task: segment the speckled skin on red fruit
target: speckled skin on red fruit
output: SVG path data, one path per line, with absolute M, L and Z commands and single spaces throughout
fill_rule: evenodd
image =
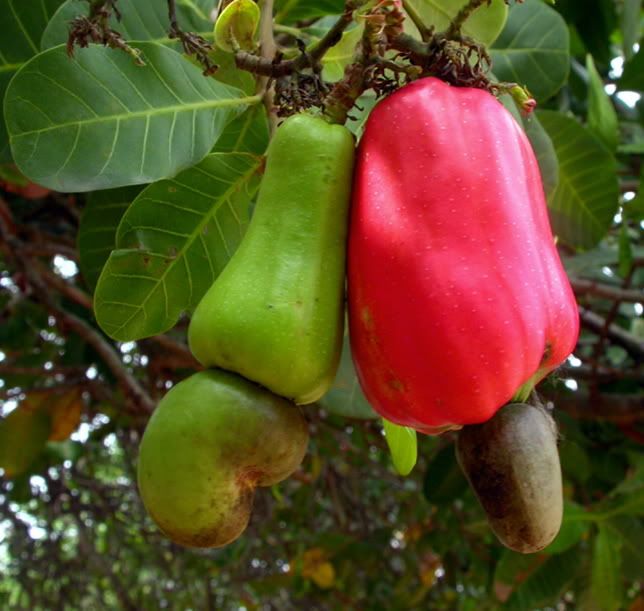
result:
M 424 78 L 404 87 L 378 104 L 369 117 L 358 151 L 349 242 L 348 296 L 351 346 L 361 386 L 374 408 L 387 419 L 429 433 L 485 421 L 513 397 L 524 384 L 541 380 L 573 351 L 579 332 L 578 307 L 554 244 L 539 169 L 529 141 L 508 111 L 491 95 L 483 90 L 453 87 L 434 78 Z

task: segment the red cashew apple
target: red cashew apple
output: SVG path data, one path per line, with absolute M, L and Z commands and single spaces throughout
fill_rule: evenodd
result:
M 559 365 L 573 351 L 578 334 L 578 308 L 552 236 L 538 165 L 527 137 L 511 115 L 491 94 L 479 89 L 453 87 L 435 78 L 424 78 L 404 87 L 379 103 L 370 115 L 358 150 L 349 241 L 348 290 L 351 346 L 360 383 L 374 409 L 393 422 L 431 433 L 487 420 L 511 398 L 524 399 L 536 383 Z

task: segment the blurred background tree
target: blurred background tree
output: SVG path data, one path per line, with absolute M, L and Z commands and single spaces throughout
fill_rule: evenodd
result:
M 542 553 L 523 557 L 499 546 L 454 459 L 453 434 L 419 439 L 419 462 L 409 478 L 398 477 L 392 467 L 380 424 L 362 397 L 346 351 L 335 387 L 319 404 L 305 408 L 313 437 L 306 460 L 294 477 L 274 488 L 258 490 L 250 527 L 238 541 L 221 550 L 199 551 L 180 548 L 163 537 L 145 514 L 137 493 L 135 471 L 138 442 L 154 405 L 167 390 L 198 367 L 185 345 L 185 319 L 171 331 L 136 341 L 114 342 L 101 332 L 94 319 L 91 300 L 99 273 L 114 246 L 117 222 L 141 188 L 131 187 L 78 194 L 63 193 L 32 185 L 12 164 L 6 131 L 0 128 L 0 405 L 0 607 L 12 609 L 525 609 L 644 610 L 644 433 L 643 370 L 644 198 L 640 190 L 644 144 L 644 51 L 640 50 L 641 0 L 558 0 L 553 9 L 540 0 L 512 3 L 506 24 L 488 36 L 497 77 L 527 84 L 542 110 L 524 123 L 539 157 L 553 224 L 580 307 L 582 331 L 574 356 L 538 390 L 556 409 L 567 507 L 560 536 Z M 0 97 L 19 68 L 39 52 L 66 40 L 67 21 L 90 6 L 76 0 L 47 0 L 37 3 L 0 0 Z M 319 39 L 343 9 L 343 1 L 277 0 L 274 31 L 281 46 Z M 170 44 L 154 15 L 166 15 L 165 2 L 120 1 L 123 20 L 115 25 L 129 39 Z M 203 25 L 215 1 L 179 2 L 187 26 L 212 39 L 211 24 Z M 350 30 L 324 60 L 326 78 L 339 78 L 355 43 Z M 443 28 L 441 11 L 454 13 L 463 2 L 416 0 L 404 4 Z M 353 113 L 355 130 L 374 101 L 367 95 Z

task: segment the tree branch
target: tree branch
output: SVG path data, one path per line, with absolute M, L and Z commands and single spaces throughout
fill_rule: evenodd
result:
M 21 241 L 8 231 L 7 224 L 0 214 L 0 235 L 4 245 L 10 248 L 4 248 L 6 254 L 22 272 L 39 299 L 58 320 L 59 324 L 76 333 L 88 344 L 94 349 L 112 373 L 125 392 L 137 405 L 143 411 L 149 413 L 154 409 L 154 403 L 145 390 L 134 377 L 125 367 L 114 347 L 103 338 L 101 334 L 86 322 L 75 315 L 65 310 L 55 302 L 49 287 L 37 271 L 37 266 L 24 254 Z
M 262 51 L 262 57 L 243 51 L 235 52 L 235 62 L 238 68 L 266 77 L 278 78 L 285 77 L 308 68 L 315 68 L 326 52 L 340 41 L 343 32 L 350 25 L 353 19 L 353 12 L 367 0 L 347 0 L 345 10 L 332 27 L 312 49 L 293 59 L 274 62 L 273 56 L 265 56 Z M 272 4 L 272 0 L 267 0 L 264 6 Z
M 596 333 L 601 334 L 605 331 L 607 336 L 616 344 L 624 348 L 636 360 L 644 357 L 644 340 L 641 340 L 621 327 L 613 323 L 607 325 L 607 319 L 581 306 L 579 310 L 582 325 L 587 328 Z
M 605 284 L 590 280 L 582 279 L 577 279 L 571 278 L 570 281 L 575 293 L 578 294 L 592 294 L 606 298 L 635 303 L 640 302 L 644 303 L 644 292 L 636 289 L 626 289 Z
M 586 392 L 579 391 L 572 393 L 550 395 L 545 397 L 554 403 L 555 409 L 559 409 L 578 419 L 604 420 L 616 423 L 631 423 L 644 418 L 644 396 L 640 394 L 629 395 L 619 394 L 597 393 L 592 396 Z
M 595 368 L 590 365 L 583 364 L 580 366 L 575 367 L 568 365 L 561 366 L 555 371 L 558 376 L 564 378 L 572 378 L 578 380 L 596 380 L 600 382 L 607 382 L 617 380 L 632 380 L 644 384 L 644 369 L 619 369 L 599 366 Z

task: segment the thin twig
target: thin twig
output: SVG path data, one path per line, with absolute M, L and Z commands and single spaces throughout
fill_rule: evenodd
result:
M 92 310 L 92 298 L 86 293 L 77 287 L 71 284 L 50 270 L 41 265 L 34 263 L 41 278 L 52 288 L 58 291 L 68 299 L 89 310 Z

